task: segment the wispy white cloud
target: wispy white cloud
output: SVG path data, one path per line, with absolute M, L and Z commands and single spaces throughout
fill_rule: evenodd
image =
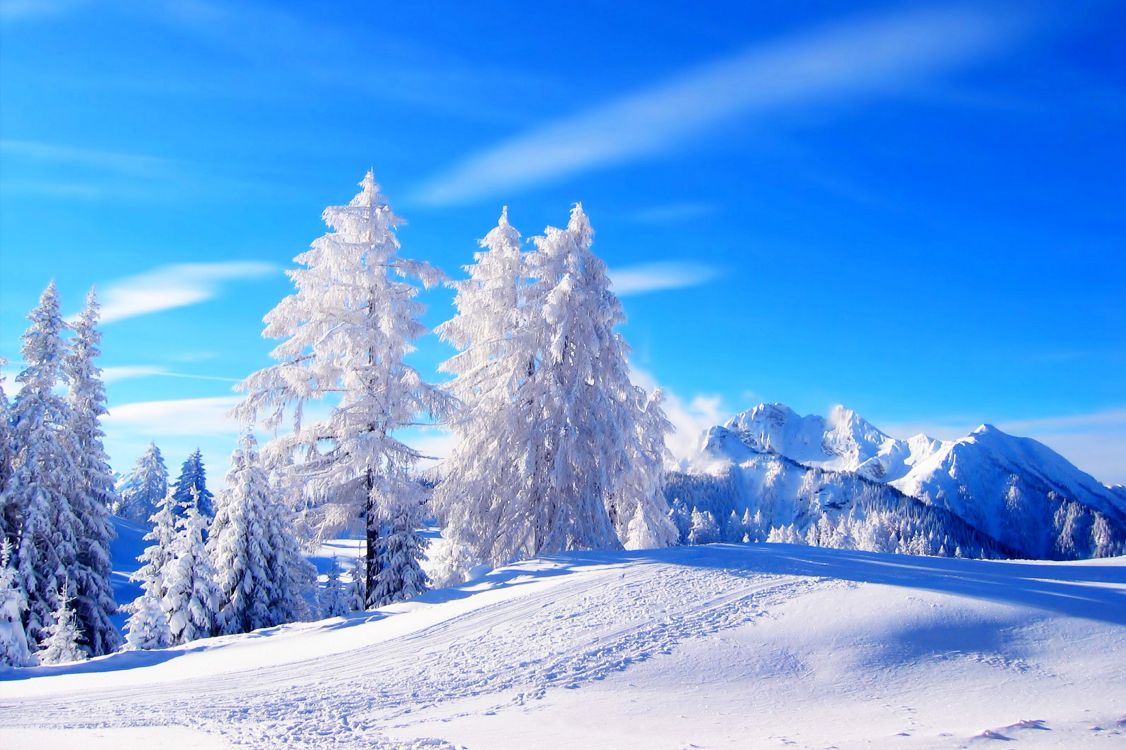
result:
M 56 144 L 40 141 L 12 139 L 0 139 L 0 154 L 10 159 L 19 159 L 42 163 L 44 162 L 68 166 L 86 167 L 113 172 L 124 176 L 149 178 L 159 176 L 179 163 L 170 159 L 141 154 Z
M 692 262 L 656 262 L 616 268 L 609 271 L 614 292 L 620 296 L 626 296 L 696 286 L 709 282 L 719 275 L 718 270 L 710 266 Z
M 125 380 L 149 377 L 167 377 L 184 379 L 238 383 L 240 378 L 237 378 L 187 373 L 170 371 L 166 367 L 158 365 L 130 365 L 107 367 L 103 369 L 103 382 L 110 383 Z
M 920 79 L 973 63 L 1005 47 L 1026 24 L 1014 14 L 965 6 L 910 11 L 839 24 L 746 51 L 645 90 L 548 125 L 474 155 L 423 185 L 417 199 L 433 204 L 452 204 L 539 184 L 585 171 L 665 152 L 685 143 L 718 123 L 741 116 L 895 90 Z
M 253 261 L 228 261 L 224 262 L 175 264 L 159 267 L 147 272 L 115 281 L 105 286 L 99 293 L 102 303 L 102 322 L 108 323 L 146 314 L 200 303 L 218 295 L 225 284 L 236 281 L 257 279 L 276 273 L 278 269 L 271 264 Z
M 662 388 L 664 400 L 662 405 L 673 427 L 673 432 L 666 437 L 666 444 L 676 461 L 681 462 L 693 456 L 699 445 L 701 436 L 708 428 L 721 423 L 730 417 L 721 397 L 715 394 L 697 394 L 685 397 L 666 388 Z M 644 370 L 632 365 L 631 376 L 634 383 L 650 392 L 659 386 L 655 376 Z
M 107 434 L 119 439 L 129 436 L 174 436 L 204 439 L 223 434 L 236 435 L 239 431 L 239 424 L 228 415 L 241 399 L 237 395 L 199 398 L 137 402 L 111 406 L 104 423 Z

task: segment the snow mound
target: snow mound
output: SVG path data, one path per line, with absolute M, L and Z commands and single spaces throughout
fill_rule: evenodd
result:
M 1126 650 L 1126 558 L 1078 563 L 1019 563 L 912 557 L 787 545 L 762 544 L 685 547 L 654 551 L 567 554 L 498 569 L 470 584 L 428 593 L 416 601 L 361 614 L 206 640 L 163 651 L 120 653 L 74 665 L 17 670 L 0 679 L 0 745 L 85 745 L 100 732 L 119 740 L 117 747 L 147 747 L 189 736 L 199 746 L 573 748 L 836 746 L 959 747 L 990 730 L 1041 747 L 1075 747 L 1123 735 L 1122 696 L 1126 694 L 1126 663 L 1109 656 Z

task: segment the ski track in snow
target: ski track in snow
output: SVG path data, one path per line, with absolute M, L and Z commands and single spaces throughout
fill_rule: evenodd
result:
M 769 613 L 770 607 L 815 587 L 846 585 L 829 579 L 758 574 L 741 569 L 698 569 L 653 562 L 642 565 L 591 566 L 568 574 L 567 580 L 519 597 L 486 605 L 406 635 L 330 656 L 274 666 L 160 684 L 146 684 L 0 704 L 0 726 L 60 728 L 125 727 L 179 724 L 219 734 L 233 744 L 254 747 L 454 748 L 440 739 L 392 740 L 382 730 L 410 725 L 410 714 L 443 703 L 483 696 L 495 703 L 484 711 L 500 711 L 543 697 L 550 688 L 574 688 L 674 650 L 683 640 L 703 637 L 745 624 Z

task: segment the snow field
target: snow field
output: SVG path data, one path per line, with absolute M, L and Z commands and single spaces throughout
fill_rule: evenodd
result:
M 83 664 L 27 670 L 0 686 L 0 746 L 36 737 L 81 741 L 107 730 L 132 730 L 114 736 L 117 747 L 150 747 L 163 732 L 203 731 L 208 739 L 249 747 L 424 747 L 519 748 L 967 747 L 996 742 L 989 731 L 1031 747 L 1116 747 L 1126 737 L 1126 559 L 1056 564 L 917 558 L 785 545 L 716 545 L 645 552 L 574 553 L 502 568 L 477 581 L 373 612 L 201 641 L 165 651 L 116 654 Z

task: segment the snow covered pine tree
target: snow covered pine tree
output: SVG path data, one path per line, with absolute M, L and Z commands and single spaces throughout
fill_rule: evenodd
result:
M 248 424 L 262 419 L 267 430 L 282 424 L 287 408 L 293 407 L 293 433 L 277 438 L 266 448 L 274 466 L 282 466 L 301 451 L 292 468 L 308 480 L 310 494 L 320 500 L 321 534 L 341 528 L 359 515 L 365 521 L 366 606 L 414 594 L 411 582 L 425 580 L 417 559 L 423 543 L 402 546 L 382 544 L 381 535 L 412 536 L 416 529 L 398 528 L 396 524 L 415 524 L 425 494 L 410 473 L 421 454 L 395 437 L 395 430 L 414 424 L 418 415 L 443 416 L 451 400 L 443 391 L 427 383 L 403 360 L 425 329 L 418 319 L 423 307 L 414 299 L 418 289 L 402 279 L 418 279 L 426 288 L 439 282 L 443 275 L 430 265 L 401 258 L 395 228 L 402 222 L 391 210 L 369 170 L 360 184 L 361 190 L 348 205 L 327 207 L 322 217 L 332 231 L 314 241 L 311 248 L 294 260 L 303 267 L 288 272 L 297 289 L 267 314 L 264 336 L 285 339 L 271 354 L 279 363 L 251 375 L 239 386 L 248 395 L 234 413 Z M 328 418 L 309 426 L 300 419 L 307 400 L 335 398 Z
M 456 283 L 458 315 L 438 331 L 461 351 L 441 366 L 458 377 L 448 386 L 463 404 L 453 424 L 461 439 L 445 468 L 445 477 L 436 490 L 436 503 L 451 541 L 447 575 L 454 581 L 476 560 L 498 565 L 514 559 L 570 549 L 666 546 L 677 541 L 659 485 L 665 457 L 664 435 L 670 428 L 656 394 L 650 398 L 630 381 L 626 356 L 629 348 L 613 328 L 624 319 L 620 303 L 610 290 L 605 264 L 591 252 L 593 233 L 581 206 L 574 207 L 567 229 L 548 228 L 546 236 L 535 238 L 536 252 L 520 254 L 518 233 L 508 223 L 507 210 L 483 242 L 468 280 Z
M 301 619 L 306 613 L 305 597 L 316 578 L 315 570 L 302 556 L 295 540 L 289 509 L 276 498 L 265 470 L 261 465 L 254 436 L 248 434 L 243 436 L 232 457 L 226 484 L 217 501 L 217 512 L 208 543 L 208 549 L 216 569 L 221 603 L 217 621 L 221 633 L 239 633 Z
M 17 524 L 18 545 L 16 553 L 16 565 L 20 586 L 27 596 L 26 634 L 33 649 L 44 642 L 60 608 L 59 593 L 69 572 L 75 565 L 82 531 L 80 522 L 73 512 L 70 499 L 79 484 L 73 445 L 69 437 L 70 411 L 67 402 L 54 391 L 62 376 L 65 348 L 61 333 L 67 328 L 60 314 L 57 290 L 53 281 L 42 294 L 39 306 L 28 315 L 31 325 L 22 338 L 22 352 L 25 368 L 16 379 L 22 386 L 12 407 L 14 455 L 7 500 Z
M 168 491 L 168 474 L 159 448 L 153 442 L 143 455 L 139 457 L 133 470 L 123 479 L 118 488 L 119 501 L 114 513 L 122 518 L 144 524 L 157 511 L 157 507 Z
M 213 495 L 206 487 L 206 472 L 203 461 L 201 451 L 197 448 L 184 462 L 179 476 L 175 485 L 174 496 L 180 509 L 185 509 L 191 506 L 193 496 L 192 491 L 194 490 L 198 499 L 198 509 L 201 514 L 209 518 L 214 516 Z
M 1 539 L 0 544 L 0 670 L 13 666 L 27 666 L 34 663 L 28 643 L 22 620 L 27 607 L 25 594 L 18 584 L 16 572 L 12 564 L 13 547 L 9 539 Z
M 70 413 L 69 436 L 73 444 L 76 475 L 71 501 L 72 510 L 79 524 L 76 561 L 70 573 L 75 595 L 74 605 L 77 625 L 82 634 L 82 646 L 93 656 L 117 651 L 122 639 L 110 618 L 117 610 L 111 583 L 110 541 L 115 534 L 109 520 L 110 507 L 116 500 L 112 473 L 104 446 L 100 420 L 107 412 L 105 391 L 101 379 L 101 369 L 93 362 L 99 354 L 101 335 L 97 329 L 98 307 L 95 293 L 90 291 L 84 309 L 73 326 L 75 335 L 63 367 L 70 385 L 69 398 Z

